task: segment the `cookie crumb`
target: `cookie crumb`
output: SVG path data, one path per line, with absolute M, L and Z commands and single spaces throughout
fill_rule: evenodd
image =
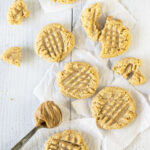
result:
M 14 101 L 14 98 L 10 98 L 10 101 Z

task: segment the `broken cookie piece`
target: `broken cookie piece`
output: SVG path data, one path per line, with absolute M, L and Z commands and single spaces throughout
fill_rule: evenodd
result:
M 129 57 L 122 59 L 116 63 L 116 64 L 113 68 L 113 72 L 114 70 L 117 74 L 122 75 L 123 75 L 124 78 L 129 79 L 128 81 L 133 85 L 140 85 L 145 83 L 146 81 L 145 77 L 139 69 L 143 62 L 140 59 L 132 57 Z
M 131 42 L 131 34 L 129 29 L 123 24 L 121 20 L 116 20 L 111 16 L 107 18 L 105 25 L 102 31 L 102 33 L 100 37 L 100 42 L 102 42 L 102 50 L 100 56 L 103 58 L 110 58 L 118 56 L 126 52 L 130 46 Z
M 137 58 L 131 57 L 126 57 L 128 58 L 124 58 L 117 62 L 113 68 L 114 71 L 118 74 L 123 75 L 123 77 L 127 79 L 130 75 L 132 72 L 137 71 L 142 64 L 143 63 L 142 60 L 141 60 Z
M 19 47 L 12 47 L 10 48 L 5 51 L 4 52 L 1 57 L 2 60 L 10 64 L 14 65 L 18 67 L 20 67 L 21 63 L 20 65 L 21 59 L 21 48 Z
M 93 4 L 90 8 L 88 8 L 83 11 L 81 19 L 82 25 L 85 31 L 89 37 L 90 38 L 94 41 L 97 42 L 99 39 L 101 31 L 100 32 L 100 27 L 98 21 L 99 18 L 101 14 L 100 3 L 95 3 L 97 4 Z
M 146 79 L 142 72 L 138 70 L 139 71 L 134 72 L 132 76 L 129 80 L 129 83 L 136 86 L 144 84 L 146 81 Z
M 30 13 L 27 8 L 26 3 L 25 4 L 24 0 L 16 0 L 9 9 L 7 16 L 8 23 L 12 25 L 16 25 L 21 24 L 22 20 L 25 18 L 29 17 Z

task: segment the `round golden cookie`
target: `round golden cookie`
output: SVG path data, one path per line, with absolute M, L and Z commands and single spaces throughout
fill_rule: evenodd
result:
M 40 31 L 40 32 L 37 37 L 35 44 L 35 48 L 37 55 L 38 55 L 42 58 L 48 61 L 57 62 L 59 62 L 63 60 L 72 50 L 75 46 L 75 37 L 72 32 L 69 31 L 60 24 L 50 24 L 46 26 Z
M 23 1 L 25 0 L 16 0 L 9 9 L 8 12 L 7 17 L 8 23 L 12 25 L 16 25 L 21 24 L 21 23 L 23 19 L 28 17 L 30 16 L 30 12 L 28 10 L 25 2 Z
M 60 86 L 61 90 L 62 93 L 66 96 L 71 97 L 69 98 L 81 99 L 85 99 L 90 97 L 95 93 L 98 86 L 99 80 L 99 74 L 97 70 L 91 65 L 85 62 L 72 62 L 67 64 L 66 63 L 64 70 L 58 74 L 58 85 Z
M 71 4 L 76 2 L 78 0 L 54 0 L 54 2 L 56 2 L 64 4 Z
M 35 114 L 36 126 L 42 127 L 53 128 L 58 126 L 62 121 L 62 113 L 59 107 L 52 101 L 47 101 L 43 103 L 42 103 L 37 110 Z
M 44 149 L 49 150 L 88 150 L 88 147 L 81 135 L 80 133 L 74 130 L 64 130 L 66 131 L 55 134 L 49 138 L 49 139 L 46 143 L 46 148 Z
M 99 40 L 100 34 L 101 33 L 100 28 L 98 21 L 100 17 L 101 14 L 100 3 L 96 3 L 94 4 L 89 8 L 85 9 L 82 14 L 81 19 L 82 25 L 84 29 L 87 34 L 92 40 L 96 42 L 97 41 Z
M 106 87 L 99 91 L 99 92 L 93 99 L 91 108 L 93 116 L 94 117 L 96 118 L 97 125 L 99 128 L 108 129 L 108 130 L 113 129 L 119 129 L 124 127 L 128 125 L 129 123 L 133 121 L 136 116 L 136 114 L 135 110 L 136 106 L 135 102 L 130 95 L 127 90 L 124 89 L 119 87 Z
M 105 25 L 102 31 L 102 33 L 100 37 L 100 41 L 102 42 L 102 50 L 100 56 L 104 58 L 109 58 L 118 56 L 126 52 L 130 46 L 131 42 L 131 34 L 129 29 L 125 26 L 123 24 L 121 20 L 116 20 L 111 16 L 107 18 Z

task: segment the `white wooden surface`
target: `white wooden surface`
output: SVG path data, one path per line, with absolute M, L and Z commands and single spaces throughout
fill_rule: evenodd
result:
M 34 113 L 36 109 L 39 105 L 39 102 L 33 94 L 33 90 L 44 74 L 50 64 L 44 61 L 35 55 L 34 48 L 34 41 L 37 34 L 40 29 L 45 25 L 49 23 L 56 22 L 64 24 L 68 29 L 71 29 L 71 10 L 68 10 L 61 12 L 49 14 L 44 14 L 39 5 L 38 0 L 26 0 L 30 11 L 31 9 L 31 17 L 28 19 L 21 25 L 17 27 L 12 27 L 7 24 L 6 16 L 8 8 L 13 1 L 14 0 L 0 0 L 0 54 L 7 48 L 13 46 L 19 46 L 23 47 L 23 54 L 22 65 L 20 69 L 7 64 L 0 61 L 0 150 L 8 150 L 26 134 L 29 130 L 33 128 L 34 124 L 33 123 Z M 150 37 L 150 24 L 149 20 L 150 14 L 150 0 L 138 0 L 134 1 L 128 0 L 122 0 L 122 2 L 129 10 L 136 19 L 137 20 L 138 30 L 133 32 L 135 39 L 138 44 L 138 48 L 141 49 L 141 57 L 150 56 L 150 43 L 149 45 Z M 150 138 L 150 128 L 143 133 L 138 136 L 135 140 L 127 149 L 130 150 L 149 150 L 150 144 L 149 140 Z M 36 150 L 40 142 L 44 142 L 39 137 L 42 130 L 35 135 L 35 137 L 23 148 L 26 150 L 33 149 L 31 150 Z M 74 23 L 77 18 L 79 11 L 82 8 L 80 7 L 74 9 L 73 13 L 73 17 Z M 142 35 L 147 38 L 144 40 L 139 40 L 138 35 Z M 143 48 L 147 49 L 147 53 L 142 53 Z M 16 35 L 16 30 L 20 31 Z M 146 61 L 150 64 L 150 59 Z M 10 101 L 11 97 L 15 100 Z

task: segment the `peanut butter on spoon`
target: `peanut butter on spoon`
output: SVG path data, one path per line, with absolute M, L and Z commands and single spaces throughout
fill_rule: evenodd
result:
M 35 114 L 36 124 L 36 126 L 42 127 L 53 128 L 58 126 L 62 121 L 62 114 L 60 108 L 52 101 L 47 101 L 43 103 L 42 103 L 37 110 Z
M 23 138 L 10 150 L 17 150 L 24 146 L 25 144 L 36 132 L 39 128 L 53 128 L 59 126 L 62 121 L 62 113 L 59 107 L 52 101 L 47 101 L 43 103 L 42 103 L 37 110 L 35 114 L 36 126 L 37 127 L 35 127 Z

